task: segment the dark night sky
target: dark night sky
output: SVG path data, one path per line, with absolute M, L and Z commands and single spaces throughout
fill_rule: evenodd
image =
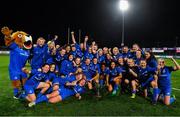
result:
M 104 46 L 120 46 L 121 41 L 121 37 L 122 15 L 118 7 L 119 0 L 62 0 L 56 1 L 52 0 L 42 1 L 37 0 L 32 2 L 26 0 L 22 1 L 17 1 L 12 2 L 8 1 L 1 3 L 0 8 L 0 28 L 3 26 L 8 26 L 14 30 L 22 30 L 32 35 L 35 40 L 40 36 L 47 38 L 49 33 L 51 35 L 57 34 L 62 41 L 61 44 L 67 43 L 67 28 L 69 27 L 76 32 L 76 36 L 78 36 L 78 29 L 82 30 L 82 35 L 85 36 L 86 34 L 90 36 L 90 41 L 94 40 L 98 42 L 99 45 Z M 140 44 L 140 46 L 145 47 L 153 47 L 158 45 L 161 46 L 174 47 L 177 39 L 178 46 L 180 46 L 180 7 L 179 0 L 129 0 L 130 4 L 130 9 L 126 12 L 125 21 L 125 44 L 129 46 L 136 42 Z M 0 34 L 1 39 L 3 34 Z

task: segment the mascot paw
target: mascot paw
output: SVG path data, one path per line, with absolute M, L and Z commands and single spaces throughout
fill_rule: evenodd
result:
M 2 33 L 6 36 L 10 36 L 13 31 L 11 30 L 7 27 L 3 27 L 1 30 Z

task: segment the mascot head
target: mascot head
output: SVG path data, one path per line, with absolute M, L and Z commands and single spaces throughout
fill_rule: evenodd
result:
M 11 30 L 7 27 L 3 27 L 1 30 L 1 31 L 5 36 L 5 43 L 8 47 L 12 42 L 15 42 L 20 48 L 31 49 L 32 47 L 32 37 L 28 34 L 22 31 L 17 31 L 13 33 L 12 34 L 12 30 Z
M 18 46 L 22 48 L 23 47 L 26 49 L 31 49 L 32 47 L 32 37 L 26 33 L 22 31 L 16 31 L 18 32 L 14 32 L 11 36 L 14 41 L 17 45 L 20 45 Z

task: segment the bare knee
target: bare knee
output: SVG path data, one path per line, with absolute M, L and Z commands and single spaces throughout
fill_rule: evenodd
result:
M 54 85 L 53 87 L 53 91 L 60 89 L 59 88 L 59 86 L 58 85 Z
M 125 81 L 125 84 L 129 84 L 129 80 L 125 79 L 124 83 Z
M 108 91 L 111 92 L 112 92 L 113 88 L 112 89 L 112 85 L 109 85 L 108 87 Z
M 136 86 L 134 85 L 136 84 L 134 80 L 132 80 L 131 83 L 132 86 Z
M 23 78 L 22 81 L 23 86 L 24 85 L 27 79 L 28 78 Z
M 154 80 L 153 82 L 152 80 L 151 85 L 153 88 L 157 88 L 157 84 Z
M 50 103 L 56 103 L 62 101 L 62 100 L 61 96 L 58 96 L 51 98 L 47 101 Z

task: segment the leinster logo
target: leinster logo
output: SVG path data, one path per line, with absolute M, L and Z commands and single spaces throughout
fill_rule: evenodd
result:
M 164 75 L 166 72 L 166 70 L 164 68 L 162 72 Z

